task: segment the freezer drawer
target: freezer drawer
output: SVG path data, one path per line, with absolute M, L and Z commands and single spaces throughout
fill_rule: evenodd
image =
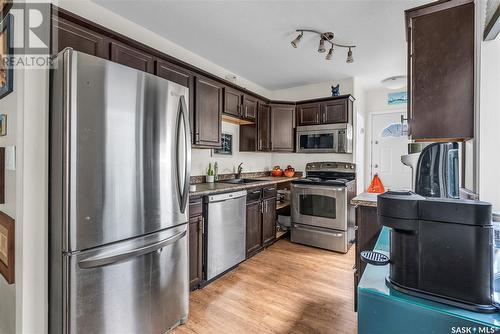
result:
M 321 248 L 339 252 L 346 253 L 351 245 L 350 239 L 348 231 L 334 230 L 303 225 L 293 223 L 291 230 L 291 241 L 293 242 Z
M 70 268 L 67 284 L 68 302 L 66 306 L 67 329 L 62 332 L 74 334 L 81 333 L 163 333 L 187 319 L 188 309 L 187 230 L 185 224 L 155 234 L 80 253 L 73 256 L 65 255 L 64 260 Z

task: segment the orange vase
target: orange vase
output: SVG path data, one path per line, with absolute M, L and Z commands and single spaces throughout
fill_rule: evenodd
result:
M 385 191 L 383 184 L 378 175 L 379 174 L 375 174 L 367 191 L 370 193 L 384 193 Z

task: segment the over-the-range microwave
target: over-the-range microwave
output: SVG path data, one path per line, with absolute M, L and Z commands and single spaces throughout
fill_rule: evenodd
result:
M 296 152 L 307 153 L 352 153 L 353 145 L 352 125 L 348 123 L 341 123 L 339 124 L 329 124 L 309 126 L 298 126 L 296 133 Z

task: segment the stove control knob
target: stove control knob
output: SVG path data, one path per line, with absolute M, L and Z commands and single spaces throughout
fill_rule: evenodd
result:
M 354 166 L 352 165 L 349 167 L 352 169 L 354 169 Z
M 348 169 L 349 167 L 349 165 L 345 165 L 345 168 Z

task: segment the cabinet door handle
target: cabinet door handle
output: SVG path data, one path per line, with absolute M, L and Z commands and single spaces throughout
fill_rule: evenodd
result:
M 326 114 L 327 113 L 323 112 L 323 123 L 326 123 Z
M 262 150 L 262 139 L 259 139 L 259 150 Z
M 260 205 L 260 209 L 261 213 L 264 213 L 264 206 L 262 202 L 261 204 L 258 205 Z
M 248 117 L 248 107 L 249 106 L 245 105 L 245 109 L 244 116 L 245 118 Z

